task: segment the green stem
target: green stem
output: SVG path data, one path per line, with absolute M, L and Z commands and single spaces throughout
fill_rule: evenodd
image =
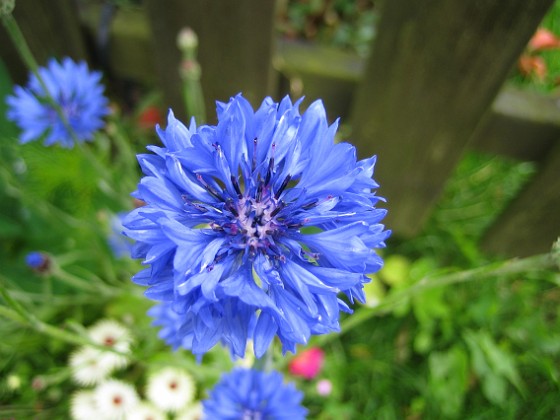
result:
M 113 296 L 121 293 L 120 289 L 106 285 L 102 280 L 97 277 L 93 277 L 94 282 L 89 282 L 82 278 L 74 275 L 56 266 L 53 270 L 52 275 L 57 279 L 75 288 L 89 292 L 100 293 L 104 296 Z
M 125 175 L 121 181 L 120 189 L 125 192 L 127 200 L 129 199 L 129 194 L 136 189 L 137 185 L 137 165 L 136 154 L 132 148 L 123 128 L 121 123 L 116 119 L 112 119 L 112 123 L 115 129 L 110 133 L 113 140 L 118 149 L 118 157 L 121 161 L 123 166 L 122 170 Z M 124 208 L 128 209 L 128 205 Z
M 23 193 L 24 189 L 20 182 L 14 177 L 12 173 L 5 168 L 0 168 L 0 175 L 5 182 L 5 192 L 10 196 L 23 202 L 28 207 L 36 209 L 38 213 L 42 215 L 47 219 L 55 218 L 72 228 L 84 227 L 86 225 L 93 229 L 93 225 L 88 222 L 84 222 L 67 213 L 45 200 L 38 200 L 34 196 Z
M 87 337 L 71 332 L 59 328 L 46 323 L 38 319 L 22 306 L 19 302 L 15 301 L 4 287 L 0 285 L 0 294 L 6 303 L 8 307 L 0 305 L 0 315 L 20 324 L 31 328 L 40 333 L 61 341 L 80 346 L 84 345 L 96 348 L 103 351 L 108 351 L 131 358 L 131 354 L 121 352 L 110 347 L 100 345 L 92 341 Z
M 520 259 L 512 259 L 469 270 L 449 274 L 434 278 L 429 276 L 422 279 L 407 289 L 395 292 L 386 297 L 380 304 L 372 308 L 366 307 L 362 307 L 341 323 L 341 334 L 344 334 L 373 317 L 382 314 L 388 313 L 405 300 L 425 290 L 492 277 L 510 276 L 516 274 L 525 273 L 531 271 L 544 270 L 554 268 L 558 269 L 558 263 L 554 249 L 553 252 Z M 324 345 L 338 335 L 332 334 L 315 337 L 315 343 L 318 345 Z

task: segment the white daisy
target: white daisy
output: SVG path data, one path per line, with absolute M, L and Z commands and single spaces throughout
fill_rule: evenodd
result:
M 98 322 L 93 326 L 88 329 L 88 334 L 92 341 L 99 345 L 104 346 L 125 354 L 130 353 L 130 346 L 132 338 L 128 329 L 115 321 L 106 319 Z M 103 363 L 107 364 L 113 369 L 121 369 L 127 366 L 129 360 L 126 355 L 113 353 L 112 351 L 103 352 Z
M 94 385 L 99 383 L 106 379 L 113 369 L 109 364 L 105 363 L 102 356 L 103 352 L 91 347 L 82 347 L 70 355 L 69 364 L 73 380 L 78 384 L 84 386 Z
M 161 411 L 157 408 L 150 404 L 145 402 L 141 402 L 126 415 L 126 420 L 166 420 L 167 416 Z
M 94 398 L 101 415 L 108 419 L 122 419 L 138 405 L 139 398 L 136 392 L 132 386 L 121 381 L 115 380 L 108 380 L 97 387 L 94 391 Z
M 95 400 L 93 391 L 76 391 L 72 396 L 70 402 L 70 414 L 72 419 L 77 420 L 98 420 L 99 416 L 99 412 Z
M 149 377 L 146 389 L 146 394 L 149 400 L 157 407 L 165 411 L 174 412 L 178 411 L 187 406 L 193 399 L 195 391 L 195 385 L 193 380 L 189 374 L 178 368 L 173 368 L 169 367 L 161 370 Z
M 198 401 L 193 404 L 189 406 L 184 410 L 183 410 L 175 416 L 175 420 L 201 420 L 203 417 L 203 407 L 202 402 Z

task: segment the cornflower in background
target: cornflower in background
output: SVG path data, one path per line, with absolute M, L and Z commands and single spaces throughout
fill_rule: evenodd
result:
M 95 132 L 104 126 L 103 118 L 109 113 L 108 101 L 104 94 L 104 86 L 100 83 L 101 73 L 90 70 L 85 62 L 75 62 L 66 56 L 60 63 L 56 59 L 51 59 L 46 67 L 40 67 L 38 71 L 41 81 L 32 73 L 26 87 L 16 86 L 13 95 L 7 97 L 6 101 L 9 107 L 6 117 L 16 123 L 22 131 L 19 142 L 26 143 L 44 137 L 44 143 L 47 147 L 57 143 L 64 147 L 72 148 L 76 141 L 82 142 L 92 140 Z
M 322 101 L 315 101 L 302 116 L 287 96 L 279 104 L 266 97 L 257 111 L 239 94 L 227 103 L 218 103 L 218 124 L 186 127 L 170 113 L 166 130 L 156 127 L 164 147 L 148 146 L 152 154 L 142 154 L 137 157 L 145 174 L 134 195 L 148 204 L 131 212 L 124 220 L 125 234 L 137 241 L 133 248 L 133 257 L 142 258 L 149 267 L 132 277 L 136 283 L 149 287 L 146 296 L 165 303 L 156 320 L 174 345 L 188 348 L 199 357 L 220 341 L 236 356 L 243 357 L 248 339 L 253 339 L 255 356 L 262 357 L 275 336 L 279 337 L 285 351 L 295 352 L 296 344 L 306 344 L 310 335 L 339 331 L 339 311 L 352 311 L 337 295 L 342 291 L 352 304 L 355 299 L 364 302 L 363 284 L 369 281 L 366 274 L 378 271 L 384 263 L 373 249 L 382 247 L 389 234 L 380 223 L 387 210 L 375 208 L 380 198 L 373 192 L 378 186 L 372 177 L 376 157 L 357 161 L 355 148 L 351 144 L 333 142 L 339 123 L 328 125 Z M 172 323 L 165 329 L 165 319 Z
M 203 401 L 203 418 L 212 419 L 282 419 L 291 420 L 304 419 L 308 411 L 300 405 L 304 395 L 291 384 L 285 384 L 281 374 L 277 372 L 267 372 L 238 368 L 223 376 L 219 382 L 210 393 L 208 399 Z

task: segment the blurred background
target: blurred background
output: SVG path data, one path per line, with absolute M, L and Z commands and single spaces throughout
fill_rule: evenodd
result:
M 153 126 L 164 121 L 169 108 L 185 123 L 191 116 L 184 103 L 182 73 L 186 64 L 176 39 L 182 28 L 192 28 L 198 39 L 196 62 L 208 123 L 215 123 L 215 101 L 225 101 L 240 91 L 256 108 L 265 96 L 305 98 L 302 108 L 319 98 L 324 101 L 330 121 L 341 118 L 340 139 L 356 144 L 360 157 L 378 155 L 375 178 L 380 184 L 379 195 L 387 198 L 386 226 L 394 232 L 384 253 L 386 265 L 368 288 L 369 306 L 364 306 L 361 317 L 339 336 L 316 340 L 327 353 L 322 375 L 335 385 L 327 398 L 309 390 L 306 402 L 312 418 L 409 418 L 543 418 L 560 418 L 560 275 L 552 264 L 539 265 L 529 258 L 547 254 L 560 234 L 560 2 L 556 0 L 416 1 L 396 0 L 169 0 L 159 1 L 17 0 L 14 13 L 40 65 L 53 56 L 86 60 L 94 68 L 103 72 L 108 94 L 126 126 L 137 153 L 155 141 Z M 20 276 L 21 254 L 45 244 L 48 238 L 27 235 L 29 221 L 18 201 L 5 190 L 0 204 L 3 272 Z M 42 152 L 31 148 L 24 159 L 37 165 L 36 191 L 50 182 L 47 197 L 77 214 L 87 215 L 95 200 L 95 186 L 64 180 L 56 174 L 66 156 L 56 163 L 41 161 Z M 0 29 L 0 53 L 3 88 L 27 82 L 28 73 L 6 34 Z M 393 298 L 426 278 L 464 273 L 462 277 L 399 299 Z M 1 346 L 2 374 L 16 369 L 11 347 Z M 46 391 L 28 390 L 29 394 L 19 396 L 21 403 L 38 399 L 52 405 Z M 15 394 L 5 386 L 0 401 L 8 407 Z M 527 262 L 523 269 L 507 270 L 512 258 Z M 47 344 L 26 343 L 29 354 Z M 37 368 L 28 362 L 25 375 Z M 313 385 L 302 380 L 302 388 Z

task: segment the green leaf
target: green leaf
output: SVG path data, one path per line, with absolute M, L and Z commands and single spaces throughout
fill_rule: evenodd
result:
M 442 413 L 447 417 L 453 417 L 459 414 L 462 410 L 467 389 L 468 383 L 468 358 L 466 352 L 458 345 L 456 345 L 446 352 L 433 352 L 429 357 L 429 368 L 430 372 L 429 385 L 429 390 L 439 407 Z
M 484 330 L 476 331 L 468 330 L 463 335 L 471 353 L 474 371 L 480 376 L 482 383 L 482 390 L 486 398 L 495 404 L 502 406 L 507 403 L 507 382 L 511 383 L 522 395 L 526 394 L 525 387 L 520 377 L 516 367 L 515 361 L 512 355 L 496 343 L 490 333 Z

